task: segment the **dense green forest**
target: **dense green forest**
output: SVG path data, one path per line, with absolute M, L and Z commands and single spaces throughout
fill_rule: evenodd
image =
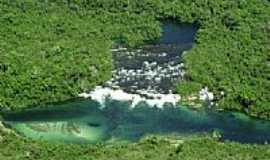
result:
M 76 159 L 81 160 L 131 160 L 144 160 L 148 159 L 163 160 L 167 159 L 170 160 L 215 160 L 219 159 L 242 160 L 268 160 L 270 155 L 270 149 L 269 145 L 246 145 L 230 142 L 221 142 L 209 137 L 204 138 L 202 137 L 195 137 L 183 139 L 176 139 L 172 137 L 167 138 L 156 136 L 149 136 L 136 143 L 122 143 L 111 145 L 86 145 L 62 144 L 30 141 L 14 135 L 6 133 L 0 130 L 0 145 L 1 149 L 0 154 L 0 159 L 7 160 L 72 160 Z M 1 137 L 5 137 L 2 140 Z
M 110 49 L 114 43 L 126 43 L 131 46 L 154 39 L 160 35 L 159 22 L 152 17 L 145 13 L 139 15 L 123 13 L 116 14 L 91 10 L 82 8 L 78 11 L 74 11 L 70 5 L 63 3 L 58 3 L 31 1 L 7 1 L 5 0 L 0 2 L 0 81 L 0 109 L 18 109 L 50 102 L 55 102 L 69 99 L 76 96 L 82 92 L 88 90 L 110 78 L 112 66 Z
M 69 0 L 57 1 L 53 0 L 41 1 L 13 1 L 1 0 L 0 5 L 0 19 L 1 23 L 0 32 L 1 49 L 0 68 L 1 79 L 0 84 L 0 103 L 1 109 L 16 109 L 37 104 L 65 100 L 75 96 L 80 92 L 90 89 L 109 78 L 112 67 L 110 49 L 113 44 L 120 43 L 132 46 L 155 40 L 161 33 L 159 20 L 172 19 L 182 22 L 197 22 L 200 26 L 194 48 L 184 56 L 187 72 L 187 82 L 179 83 L 178 90 L 181 95 L 190 95 L 197 92 L 202 86 L 207 86 L 214 92 L 219 108 L 230 109 L 244 111 L 251 115 L 268 118 L 270 113 L 269 101 L 270 97 L 270 69 L 269 65 L 270 53 L 270 3 L 266 0 L 260 1 L 256 0 L 218 1 L 207 0 L 201 1 L 136 0 L 132 1 L 126 0 Z M 220 95 L 221 90 L 225 92 L 224 96 Z
M 161 35 L 160 20 L 171 19 L 181 22 L 197 23 L 200 27 L 196 37 L 196 45 L 183 56 L 186 65 L 187 75 L 186 81 L 178 84 L 178 90 L 181 95 L 188 96 L 198 92 L 203 86 L 207 86 L 214 92 L 219 109 L 245 111 L 247 114 L 263 118 L 270 118 L 270 2 L 265 0 L 137 0 L 0 0 L 0 110 L 18 110 L 26 107 L 65 100 L 75 97 L 81 92 L 89 90 L 110 78 L 113 67 L 110 50 L 114 45 L 120 43 L 132 47 L 153 41 Z M 14 135 L 0 128 L 0 159 L 12 160 L 17 159 L 109 159 L 119 159 L 119 155 L 123 156 L 122 159 L 211 159 L 269 159 L 269 146 L 248 145 L 228 142 L 223 143 L 215 140 L 202 138 L 187 141 L 177 147 L 170 145 L 165 139 L 143 140 L 140 143 L 111 146 L 100 145 L 90 146 L 59 144 L 31 141 Z M 220 95 L 223 90 L 225 95 Z

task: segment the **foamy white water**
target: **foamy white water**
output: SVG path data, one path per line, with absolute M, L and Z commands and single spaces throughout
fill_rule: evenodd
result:
M 145 52 L 141 49 L 133 50 L 129 50 L 126 48 L 119 48 L 115 49 L 112 49 L 113 54 L 117 63 L 115 63 L 116 68 L 113 72 L 113 77 L 102 86 L 97 86 L 95 89 L 88 93 L 79 94 L 80 97 L 89 98 L 97 101 L 104 106 L 107 98 L 114 100 L 121 101 L 126 101 L 130 103 L 131 107 L 134 107 L 141 102 L 146 102 L 150 106 L 155 106 L 162 108 L 164 104 L 169 103 L 175 106 L 181 99 L 180 95 L 176 94 L 173 94 L 171 90 L 176 88 L 172 84 L 183 79 L 185 72 L 184 67 L 186 66 L 181 62 L 178 54 L 162 52 L 153 52 L 149 51 Z M 209 92 L 208 88 L 204 87 L 198 94 L 194 99 L 199 99 L 205 101 L 212 101 L 214 97 L 213 93 Z M 161 59 L 156 57 L 163 57 Z
M 120 89 L 115 90 L 107 87 L 103 87 L 99 86 L 89 93 L 85 93 L 79 94 L 80 97 L 89 98 L 90 98 L 97 101 L 101 104 L 105 103 L 106 98 L 110 98 L 114 100 L 131 102 L 130 103 L 132 108 L 133 107 L 134 107 L 141 102 L 145 102 L 149 105 L 151 106 L 155 106 L 161 108 L 165 105 L 163 104 L 169 103 L 175 106 L 180 100 L 181 98 L 179 95 L 170 93 L 171 94 L 166 94 L 152 93 L 146 90 L 138 91 L 138 92 L 142 94 L 135 94 L 127 93 Z

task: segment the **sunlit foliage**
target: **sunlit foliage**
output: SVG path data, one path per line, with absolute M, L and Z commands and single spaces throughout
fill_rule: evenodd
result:
M 184 56 L 187 72 L 186 82 L 178 84 L 179 93 L 191 94 L 198 91 L 203 86 L 208 86 L 215 94 L 216 100 L 220 108 L 240 110 L 259 117 L 270 118 L 270 108 L 270 10 L 270 4 L 269 0 L 154 0 L 0 0 L 0 109 L 19 109 L 31 105 L 63 100 L 75 97 L 78 93 L 92 88 L 110 77 L 112 67 L 110 49 L 116 43 L 124 43 L 130 46 L 135 46 L 154 40 L 160 36 L 159 20 L 172 19 L 182 22 L 198 23 L 200 27 L 196 40 L 196 45 Z M 135 144 L 111 146 L 86 146 L 59 144 L 52 144 L 29 141 L 0 131 L 0 159 L 66 159 L 118 159 L 165 159 L 238 159 L 269 159 L 269 146 L 243 145 L 232 143 L 223 143 L 207 139 L 192 140 L 175 147 L 162 140 L 148 140 Z M 221 91 L 225 92 L 225 96 L 220 96 Z
M 112 67 L 109 49 L 116 43 L 123 43 L 134 46 L 155 40 L 160 34 L 159 21 L 163 19 L 172 19 L 182 22 L 198 23 L 200 27 L 194 48 L 184 56 L 187 72 L 187 82 L 179 84 L 179 93 L 197 92 L 200 86 L 208 86 L 215 94 L 216 100 L 221 108 L 244 111 L 252 115 L 267 118 L 269 114 L 270 84 L 270 69 L 269 65 L 270 57 L 270 3 L 266 0 L 243 0 L 229 1 L 195 0 L 191 1 L 143 0 L 66 0 L 59 1 L 53 0 L 40 1 L 26 0 L 6 1 L 2 0 L 0 13 L 0 43 L 0 72 L 1 76 L 0 87 L 0 108 L 16 108 L 39 103 L 63 100 L 76 96 L 80 92 L 90 88 L 104 81 L 110 77 L 110 71 Z M 221 91 L 225 92 L 224 96 L 219 95 Z
M 241 144 L 230 142 L 221 142 L 209 137 L 195 137 L 180 139 L 180 138 L 152 136 L 143 139 L 137 143 L 115 143 L 112 145 L 77 145 L 58 143 L 51 143 L 31 141 L 17 137 L 11 134 L 7 135 L 0 130 L 0 138 L 3 138 L 0 142 L 1 151 L 0 152 L 0 159 L 21 160 L 72 160 L 76 159 L 83 160 L 117 160 L 121 159 L 126 160 L 132 159 L 133 160 L 150 160 L 148 159 L 161 160 L 167 159 L 176 160 L 193 160 L 197 159 L 204 160 L 229 159 L 236 160 L 255 160 L 253 159 L 265 160 L 269 159 L 270 154 L 270 149 L 269 145 L 255 145 Z
M 81 7 L 76 10 L 66 3 L 51 2 L 47 1 L 42 1 L 0 1 L 0 88 L 0 109 L 17 109 L 48 102 L 54 102 L 68 99 L 76 96 L 81 92 L 88 90 L 110 78 L 112 66 L 112 62 L 110 49 L 114 43 L 124 43 L 131 46 L 135 46 L 144 41 L 149 41 L 158 37 L 160 33 L 159 22 L 145 13 L 139 15 L 135 14 L 119 13 L 120 14 L 106 13 L 85 9 Z

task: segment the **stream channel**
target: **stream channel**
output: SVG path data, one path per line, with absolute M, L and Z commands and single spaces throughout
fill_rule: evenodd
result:
M 193 110 L 176 103 L 182 98 L 175 93 L 175 84 L 183 79 L 185 74 L 184 65 L 181 60 L 181 56 L 194 45 L 195 38 L 198 26 L 191 24 L 178 24 L 169 21 L 162 24 L 163 33 L 162 36 L 157 43 L 146 45 L 136 49 L 120 48 L 112 49 L 115 66 L 112 79 L 108 81 L 102 86 L 98 86 L 93 90 L 88 93 L 84 93 L 80 94 L 81 98 L 78 98 L 56 104 L 52 104 L 45 108 L 38 108 L 15 113 L 7 113 L 3 115 L 5 125 L 13 129 L 19 134 L 32 139 L 72 143 L 93 143 L 123 141 L 137 141 L 143 137 L 149 135 L 197 135 L 210 133 L 217 130 L 222 136 L 221 140 L 229 140 L 244 143 L 258 143 L 262 144 L 270 141 L 270 122 L 249 117 L 243 114 L 234 112 L 218 112 L 212 109 L 206 108 L 199 110 Z

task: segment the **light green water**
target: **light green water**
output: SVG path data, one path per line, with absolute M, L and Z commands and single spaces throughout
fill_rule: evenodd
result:
M 167 105 L 162 109 L 150 106 L 145 103 L 140 103 L 134 108 L 130 108 L 129 103 L 110 100 L 107 100 L 104 108 L 98 103 L 91 100 L 79 99 L 60 104 L 49 106 L 49 109 L 38 109 L 26 111 L 18 113 L 7 113 L 3 115 L 5 119 L 5 124 L 14 129 L 20 134 L 29 138 L 37 140 L 42 140 L 58 142 L 77 143 L 94 143 L 103 142 L 101 143 L 120 141 L 136 141 L 145 136 L 150 135 L 167 135 L 171 134 L 178 135 L 187 135 L 211 133 L 216 130 L 220 131 L 222 135 L 222 139 L 236 141 L 246 143 L 264 143 L 270 140 L 270 122 L 251 118 L 243 114 L 231 112 L 218 112 L 206 109 L 200 111 L 192 110 L 182 106 L 175 106 Z

